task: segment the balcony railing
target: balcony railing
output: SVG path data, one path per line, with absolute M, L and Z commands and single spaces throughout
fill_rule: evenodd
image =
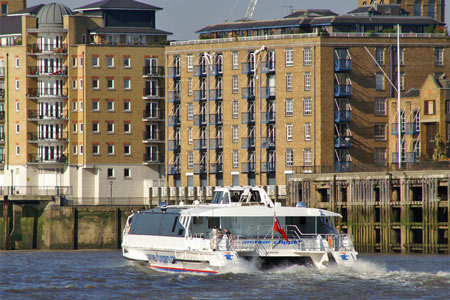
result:
M 159 151 L 155 151 L 157 152 L 147 153 L 146 152 L 143 156 L 143 162 L 147 164 L 158 163 L 162 163 L 162 161 L 160 161 L 160 156 Z
M 210 89 L 210 93 L 209 100 L 211 101 L 215 101 L 223 99 L 223 89 L 212 89 L 211 91 Z
M 206 101 L 207 99 L 207 91 L 205 90 L 194 90 L 194 97 L 193 95 L 194 101 Z
M 211 69 L 210 74 L 212 76 L 217 76 L 223 74 L 223 64 L 214 64 L 213 66 L 212 64 L 210 71 Z
M 0 111 L 0 121 L 4 121 L 5 119 L 5 111 Z
M 210 114 L 209 117 L 209 124 L 212 125 L 219 125 L 223 123 L 223 114 Z
M 261 123 L 266 124 L 276 122 L 276 112 L 270 111 L 268 112 L 261 112 Z
M 252 173 L 256 171 L 256 166 L 255 162 L 243 162 L 245 163 L 241 163 L 241 169 L 242 173 Z
M 181 97 L 180 92 L 176 91 L 170 91 L 168 92 L 167 101 L 170 103 L 179 103 L 181 101 Z
M 194 142 L 194 150 L 206 150 L 207 148 L 207 140 L 205 139 L 195 139 Z
M 160 66 L 144 66 L 143 69 L 143 77 L 163 77 L 164 75 L 164 67 Z
M 255 146 L 255 138 L 250 138 L 246 137 L 248 138 L 241 138 L 241 144 L 242 142 L 241 148 L 244 149 L 254 148 Z
M 168 151 L 179 151 L 181 149 L 181 145 L 179 140 L 168 140 Z
M 4 164 L 5 162 L 5 156 L 2 152 L 2 154 L 0 154 L 0 164 Z
M 200 164 L 194 164 L 194 174 L 200 174 L 207 173 L 207 165 L 206 163 L 202 163 Z
M 405 154 L 404 152 L 401 158 L 401 161 L 405 163 L 411 164 L 419 161 L 419 157 L 417 153 L 415 152 L 406 152 Z M 392 163 L 394 164 L 398 164 L 399 160 L 398 159 L 398 152 L 393 152 L 392 155 Z
M 334 142 L 335 140 L 335 148 L 347 148 L 352 146 L 352 136 L 337 136 L 339 137 L 335 137 Z
M 336 123 L 343 122 L 348 122 L 352 121 L 352 111 L 350 110 L 335 110 L 334 114 L 334 118 Z
M 273 60 L 269 61 L 265 61 L 261 62 L 261 72 L 264 73 L 271 73 L 276 71 L 276 65 L 275 61 L 271 61 Z
M 32 66 L 28 67 L 28 76 L 67 76 L 68 72 L 67 67 L 65 66 L 57 68 L 51 67 L 41 67 Z
M 256 113 L 252 112 L 245 112 L 241 113 L 241 124 L 250 124 L 255 122 L 256 117 Z
M 40 132 L 39 134 L 34 132 L 29 132 L 28 135 L 28 141 L 30 142 L 59 141 L 63 142 L 67 142 L 68 137 L 68 133 L 65 131 L 61 132 L 57 132 L 50 131 L 46 132 Z
M 5 67 L 0 67 L 0 78 L 6 77 L 5 76 Z
M 352 93 L 352 86 L 350 85 L 335 85 L 334 89 L 335 93 L 335 97 L 351 97 Z
M 163 99 L 164 97 L 164 89 L 162 88 L 144 88 L 143 91 L 143 99 Z
M 215 150 L 222 149 L 223 147 L 223 139 L 219 138 L 215 138 L 217 139 L 211 139 L 210 142 L 210 148 L 211 150 Z
M 335 72 L 348 72 L 352 71 L 352 60 L 350 59 L 336 59 L 335 58 L 334 65 Z
M 213 163 L 215 164 L 210 164 L 210 173 L 214 174 L 223 173 L 223 163 Z
M 66 98 L 68 94 L 67 89 L 68 88 L 40 88 L 42 89 L 29 88 L 27 93 L 27 97 L 30 98 L 48 97 L 51 98 Z
M 180 164 L 171 164 L 169 165 L 168 166 L 168 174 L 171 175 L 175 175 L 180 174 L 181 170 L 181 168 Z
M 245 63 L 241 63 L 241 73 L 244 74 L 251 74 L 255 72 L 255 65 L 254 63 L 244 62 Z
M 276 163 L 274 162 L 262 162 L 261 165 L 261 172 L 265 173 L 269 173 L 277 171 L 276 170 Z
M 5 100 L 5 89 L 0 89 L 0 100 Z
M 145 109 L 143 112 L 143 119 L 147 121 L 162 121 L 164 117 L 164 114 L 162 110 L 156 109 L 151 110 Z
M 168 67 L 167 72 L 167 77 L 170 78 L 176 78 L 181 76 L 180 67 Z
M 0 143 L 4 143 L 5 139 L 5 132 L 0 132 Z
M 202 77 L 207 75 L 207 65 L 198 65 L 194 66 L 194 77 Z
M 339 162 L 335 162 L 335 172 L 351 172 L 352 170 L 352 162 L 350 161 L 337 161 Z
M 420 133 L 420 124 L 416 123 L 406 123 L 406 131 L 405 129 L 406 134 L 412 135 Z
M 174 115 L 176 116 L 169 116 L 168 121 L 168 126 L 171 127 L 179 126 L 181 124 L 180 117 L 179 115 Z
M 194 115 L 194 126 L 202 126 L 207 124 L 207 116 L 203 114 L 196 114 L 198 115 Z
M 144 142 L 165 142 L 163 141 L 165 140 L 161 139 L 159 130 L 158 130 L 151 132 L 145 131 L 143 134 L 143 138 Z
M 276 141 L 275 137 L 262 137 L 261 140 L 261 148 L 274 148 L 276 145 Z
M 36 110 L 28 110 L 28 120 L 33 121 L 57 120 L 67 120 L 68 118 L 68 112 L 67 110 L 59 111 L 49 111 L 45 112 Z
M 260 92 L 261 90 L 261 98 L 274 98 L 276 95 L 276 87 L 261 87 Z
M 67 45 L 65 44 L 58 45 L 52 44 L 31 44 L 27 46 L 27 52 L 30 54 L 67 54 Z
M 33 164 L 65 164 L 68 162 L 67 157 L 63 154 L 59 155 L 55 155 L 50 153 L 47 155 L 43 155 L 29 154 L 28 157 L 28 163 Z
M 250 88 L 246 87 L 248 88 L 242 88 L 241 91 L 241 98 L 245 100 L 246 99 L 254 99 L 256 94 L 256 89 L 254 88 Z

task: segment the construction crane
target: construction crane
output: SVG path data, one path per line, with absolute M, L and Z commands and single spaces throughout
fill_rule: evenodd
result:
M 258 0 L 250 0 L 250 1 L 246 14 L 244 18 L 244 20 L 251 20 L 252 17 L 256 7 Z

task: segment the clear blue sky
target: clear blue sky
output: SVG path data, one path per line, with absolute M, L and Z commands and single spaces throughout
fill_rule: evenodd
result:
M 207 25 L 224 22 L 234 6 L 234 10 L 228 19 L 231 21 L 242 18 L 245 14 L 250 0 L 137 0 L 141 2 L 161 7 L 163 10 L 157 13 L 157 28 L 174 33 L 170 38 L 179 40 L 196 39 L 195 31 Z M 253 18 L 256 19 L 269 19 L 282 17 L 290 13 L 291 8 L 296 9 L 319 8 L 328 8 L 340 14 L 350 11 L 357 7 L 357 0 L 259 0 Z M 28 0 L 28 7 L 42 3 L 60 2 L 73 9 L 99 0 Z M 448 20 L 450 16 L 450 4 L 447 4 L 446 11 L 446 19 Z

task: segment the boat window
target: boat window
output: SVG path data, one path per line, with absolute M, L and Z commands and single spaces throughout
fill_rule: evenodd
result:
M 223 198 L 223 196 L 224 192 L 222 191 L 217 191 L 216 193 L 215 191 L 213 198 L 211 202 L 213 204 L 220 204 Z
M 222 204 L 229 204 L 230 202 L 230 197 L 228 192 L 225 192 L 224 195 L 223 199 Z
M 251 193 L 252 195 L 250 199 L 250 202 L 260 202 L 260 196 L 258 191 L 252 191 Z
M 220 224 L 220 219 L 217 217 L 211 217 L 213 218 L 208 218 L 208 229 L 210 229 L 215 228 L 213 227 L 219 228 Z
M 231 202 L 239 202 L 241 194 L 241 192 L 237 191 L 232 191 L 231 194 Z
M 175 232 L 175 229 L 178 222 L 178 217 L 179 216 L 175 217 L 174 222 L 172 228 L 172 232 Z

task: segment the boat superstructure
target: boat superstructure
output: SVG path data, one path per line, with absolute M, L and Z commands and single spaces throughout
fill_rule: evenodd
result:
M 248 259 L 257 258 L 261 260 L 263 267 L 285 261 L 310 263 L 318 268 L 324 268 L 330 261 L 339 264 L 356 260 L 357 255 L 349 235 L 338 233 L 334 225 L 334 219 L 341 216 L 336 213 L 320 209 L 308 208 L 301 205 L 294 207 L 284 207 L 270 199 L 265 190 L 259 187 L 221 187 L 215 189 L 211 203 L 205 204 L 197 202 L 191 205 L 165 206 L 135 213 L 129 217 L 124 230 L 122 247 L 124 257 L 134 260 L 148 262 L 150 267 L 170 271 L 215 273 L 228 264 L 237 264 L 244 258 Z M 226 235 L 225 230 L 231 233 Z

